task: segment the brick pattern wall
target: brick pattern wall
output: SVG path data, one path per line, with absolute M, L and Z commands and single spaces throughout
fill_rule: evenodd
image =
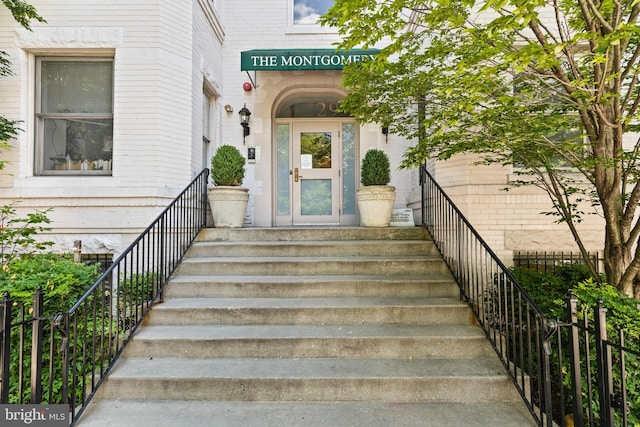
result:
M 15 76 L 0 80 L 0 110 L 11 119 L 22 120 L 24 130 L 7 155 L 12 162 L 7 175 L 0 175 L 1 203 L 20 198 L 22 211 L 55 207 L 50 216 L 56 232 L 52 237 L 61 250 L 67 250 L 74 238 L 89 242 L 84 246 L 89 250 L 108 250 L 116 253 L 155 217 L 160 210 L 192 179 L 194 167 L 193 152 L 201 148 L 201 99 L 203 82 L 202 63 L 220 69 L 220 44 L 212 45 L 213 29 L 201 18 L 204 13 L 198 2 L 162 0 L 130 0 L 126 2 L 108 2 L 92 0 L 34 0 L 30 2 L 46 20 L 47 24 L 33 23 L 32 33 L 22 29 L 12 19 L 7 9 L 0 6 L 0 48 L 11 55 Z M 35 95 L 34 56 L 59 53 L 79 53 L 106 52 L 115 56 L 113 177 L 33 177 L 34 150 L 33 101 Z M 202 39 L 198 45 L 212 47 L 194 52 L 194 36 Z

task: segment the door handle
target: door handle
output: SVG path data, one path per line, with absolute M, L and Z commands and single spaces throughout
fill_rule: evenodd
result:
M 299 176 L 299 172 L 298 168 L 294 168 L 294 182 L 299 182 L 299 179 L 302 178 L 303 178 L 300 174 Z

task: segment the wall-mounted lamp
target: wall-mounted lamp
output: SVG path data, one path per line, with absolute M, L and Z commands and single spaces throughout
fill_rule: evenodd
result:
M 385 135 L 385 142 L 388 143 L 388 140 L 389 128 L 385 126 L 384 128 L 383 126 L 381 130 L 383 135 Z
M 230 113 L 234 112 L 233 111 L 233 107 L 231 105 L 227 104 L 224 107 L 225 112 Z
M 245 144 L 245 140 L 246 136 L 250 135 L 249 120 L 251 113 L 246 107 L 246 103 L 244 106 L 239 112 L 241 126 L 243 127 L 243 144 Z

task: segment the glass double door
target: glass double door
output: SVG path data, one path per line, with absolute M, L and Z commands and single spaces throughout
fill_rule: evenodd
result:
M 277 206 L 276 225 L 350 225 L 355 223 L 355 124 L 351 122 L 337 121 L 309 121 L 278 124 L 277 183 Z

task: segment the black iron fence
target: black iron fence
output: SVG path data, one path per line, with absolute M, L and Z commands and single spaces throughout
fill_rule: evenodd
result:
M 77 303 L 65 313 L 44 317 L 42 309 L 43 291 L 39 289 L 34 296 L 34 305 L 32 313 L 14 306 L 9 294 L 5 294 L 0 304 L 0 403 L 24 403 L 69 404 L 72 425 L 75 423 L 152 305 L 162 298 L 163 287 L 176 268 L 198 233 L 206 225 L 208 169 L 204 169 L 190 184 L 108 268 Z
M 93 264 L 99 264 L 99 271 L 102 273 L 106 271 L 113 263 L 113 254 L 104 253 L 96 254 L 86 254 L 82 253 L 81 256 L 81 261 Z
M 516 251 L 513 256 L 513 262 L 515 267 L 520 267 L 535 270 L 542 273 L 555 273 L 564 266 L 570 264 L 585 264 L 582 254 L 578 252 L 552 251 Z M 588 255 L 595 268 L 598 273 L 603 271 L 603 260 L 597 252 L 593 253 L 589 252 Z
M 617 425 L 628 426 L 640 421 L 640 402 L 628 400 L 629 390 L 640 390 L 640 384 L 634 380 L 630 387 L 630 379 L 635 377 L 640 365 L 640 352 L 625 346 L 623 331 L 613 338 L 607 336 L 605 308 L 599 306 L 592 309 L 596 315 L 579 318 L 575 298 L 568 296 L 568 313 L 566 319 L 555 319 L 547 316 L 523 290 L 512 275 L 423 166 L 420 173 L 422 189 L 422 222 L 431 235 L 460 287 L 461 298 L 468 303 L 538 425 L 612 426 Z

